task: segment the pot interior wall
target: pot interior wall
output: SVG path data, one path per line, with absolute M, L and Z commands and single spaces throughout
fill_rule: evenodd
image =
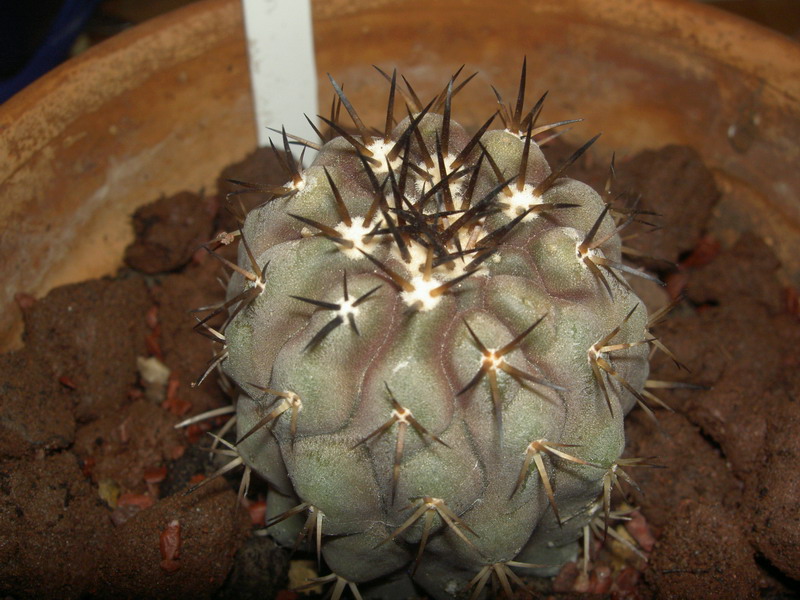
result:
M 719 235 L 731 237 L 742 229 L 754 229 L 773 245 L 791 282 L 800 283 L 800 266 L 796 241 L 800 227 L 800 176 L 796 141 L 800 136 L 800 49 L 788 40 L 707 7 L 671 0 L 560 0 L 556 2 L 506 1 L 501 11 L 487 3 L 467 0 L 315 1 L 314 6 L 321 107 L 330 104 L 327 71 L 342 83 L 365 121 L 379 125 L 388 87 L 371 65 L 403 73 L 423 98 L 437 92 L 459 65 L 479 75 L 455 100 L 456 119 L 477 128 L 495 109 L 490 83 L 512 101 L 523 56 L 527 56 L 529 102 L 549 90 L 544 119 L 585 118 L 569 135 L 578 143 L 600 131 L 604 132 L 595 154 L 600 160 L 670 143 L 689 144 L 699 151 L 727 193 L 716 224 Z M 0 166 L 1 281 L 0 350 L 19 342 L 20 315 L 13 298 L 19 291 L 40 296 L 57 285 L 115 272 L 130 237 L 129 218 L 138 205 L 184 189 L 213 191 L 219 169 L 241 158 L 256 145 L 238 0 L 207 0 L 152 21 L 112 39 L 64 65 L 0 107 L 0 151 L 10 159 Z

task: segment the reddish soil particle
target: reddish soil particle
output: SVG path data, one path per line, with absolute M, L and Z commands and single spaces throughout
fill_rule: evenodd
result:
M 168 572 L 174 572 L 181 568 L 180 560 L 181 532 L 180 523 L 177 519 L 173 519 L 162 531 L 159 537 L 159 545 L 162 559 L 160 564 L 162 569 Z
M 161 482 L 166 478 L 167 472 L 166 467 L 159 467 L 155 468 L 147 469 L 144 473 L 143 477 L 146 483 L 151 484 L 156 484 Z
M 132 268 L 143 273 L 152 274 L 174 271 L 187 264 L 198 247 L 211 237 L 216 209 L 216 197 L 206 197 L 188 192 L 182 192 L 170 197 L 166 197 L 138 209 L 133 216 L 133 225 L 137 240 L 127 248 L 124 257 L 125 263 Z
M 117 501 L 117 508 L 137 507 L 139 510 L 148 508 L 153 505 L 155 501 L 152 495 L 145 494 L 141 494 L 125 493 L 120 495 Z M 132 512 L 132 515 L 139 511 Z

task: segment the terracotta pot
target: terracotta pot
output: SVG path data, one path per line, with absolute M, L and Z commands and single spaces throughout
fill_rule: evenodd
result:
M 602 130 L 598 152 L 624 154 L 677 141 L 695 147 L 728 193 L 714 225 L 724 237 L 743 229 L 756 229 L 775 249 L 790 280 L 799 284 L 800 176 L 800 46 L 786 38 L 706 6 L 675 0 L 508 0 L 500 11 L 490 3 L 469 0 L 318 0 L 314 2 L 316 46 L 323 104 L 331 97 L 323 74 L 334 73 L 367 120 L 378 124 L 386 85 L 370 66 L 398 67 L 423 94 L 433 93 L 461 63 L 481 73 L 458 99 L 458 118 L 466 125 L 478 125 L 493 107 L 488 82 L 509 93 L 515 88 L 522 55 L 528 55 L 530 92 L 549 90 L 546 118 L 584 117 L 587 122 L 575 131 L 576 141 Z M 1 282 L 0 350 L 16 344 L 21 326 L 14 296 L 19 291 L 41 296 L 54 286 L 114 272 L 130 236 L 129 218 L 136 207 L 157 197 L 186 189 L 212 188 L 220 168 L 243 157 L 256 144 L 240 8 L 237 0 L 205 0 L 140 26 L 100 45 L 53 71 L 0 107 L 0 227 Z

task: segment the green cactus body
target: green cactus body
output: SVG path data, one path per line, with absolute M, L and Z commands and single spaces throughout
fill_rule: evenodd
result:
M 324 144 L 315 161 L 286 186 L 291 190 L 251 211 L 243 225 L 238 267 L 254 276 L 233 275 L 228 298 L 246 297 L 224 331 L 227 356 L 222 367 L 242 390 L 237 403 L 237 449 L 246 464 L 273 485 L 268 509 L 276 539 L 292 544 L 311 510 L 321 531 L 321 552 L 327 565 L 340 579 L 360 584 L 410 576 L 436 599 L 464 591 L 471 579 L 523 563 L 539 574 L 552 573 L 577 554 L 577 542 L 608 477 L 624 449 L 624 416 L 640 398 L 648 373 L 647 316 L 644 306 L 622 278 L 617 223 L 600 195 L 580 182 L 554 175 L 532 135 L 534 119 L 504 112 L 507 127 L 472 138 L 449 116 L 450 95 L 443 95 L 438 104 L 444 116 L 420 108 L 385 135 L 338 137 Z

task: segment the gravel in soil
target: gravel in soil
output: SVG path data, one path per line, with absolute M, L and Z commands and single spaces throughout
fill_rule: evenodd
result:
M 236 195 L 233 212 L 224 210 L 227 178 L 276 183 L 284 179 L 271 152 L 257 152 L 222 174 L 218 194 L 206 197 L 187 192 L 158 200 L 136 212 L 133 222 L 138 237 L 126 254 L 127 267 L 116 277 L 63 286 L 39 300 L 19 294 L 26 325 L 25 348 L 0 357 L 0 388 L 3 400 L 0 427 L 0 594 L 17 598 L 141 597 L 200 598 L 274 597 L 285 584 L 286 554 L 265 538 L 250 537 L 251 515 L 238 504 L 233 485 L 219 479 L 186 496 L 184 491 L 217 466 L 198 446 L 205 433 L 225 420 L 174 430 L 180 419 L 229 403 L 214 373 L 196 390 L 191 385 L 213 357 L 214 344 L 192 332 L 193 320 L 187 309 L 221 301 L 220 265 L 198 245 L 221 231 L 235 229 L 239 200 L 246 207 L 260 200 L 253 194 Z M 654 309 L 681 295 L 686 298 L 654 333 L 691 371 L 679 368 L 660 351 L 653 360 L 652 378 L 701 385 L 708 389 L 653 389 L 675 412 L 658 409 L 656 424 L 638 409 L 627 419 L 628 457 L 647 457 L 665 468 L 633 467 L 628 470 L 643 493 L 627 489 L 627 500 L 640 508 L 632 521 L 617 528 L 650 559 L 642 562 L 624 543 L 594 553 L 585 574 L 579 564 L 567 565 L 555 581 L 531 582 L 542 592 L 560 598 L 588 592 L 618 598 L 791 598 L 800 581 L 800 435 L 800 355 L 800 321 L 795 294 L 779 283 L 777 259 L 762 241 L 746 234 L 728 249 L 706 235 L 719 194 L 711 176 L 691 149 L 672 146 L 617 162 L 615 188 L 628 192 L 617 199 L 640 210 L 629 244 L 655 259 L 633 258 L 668 281 L 667 293 L 649 288 L 642 293 Z M 608 168 L 583 160 L 569 174 L 602 188 Z M 555 143 L 549 154 L 556 163 L 571 150 Z M 652 232 L 651 221 L 665 226 Z

